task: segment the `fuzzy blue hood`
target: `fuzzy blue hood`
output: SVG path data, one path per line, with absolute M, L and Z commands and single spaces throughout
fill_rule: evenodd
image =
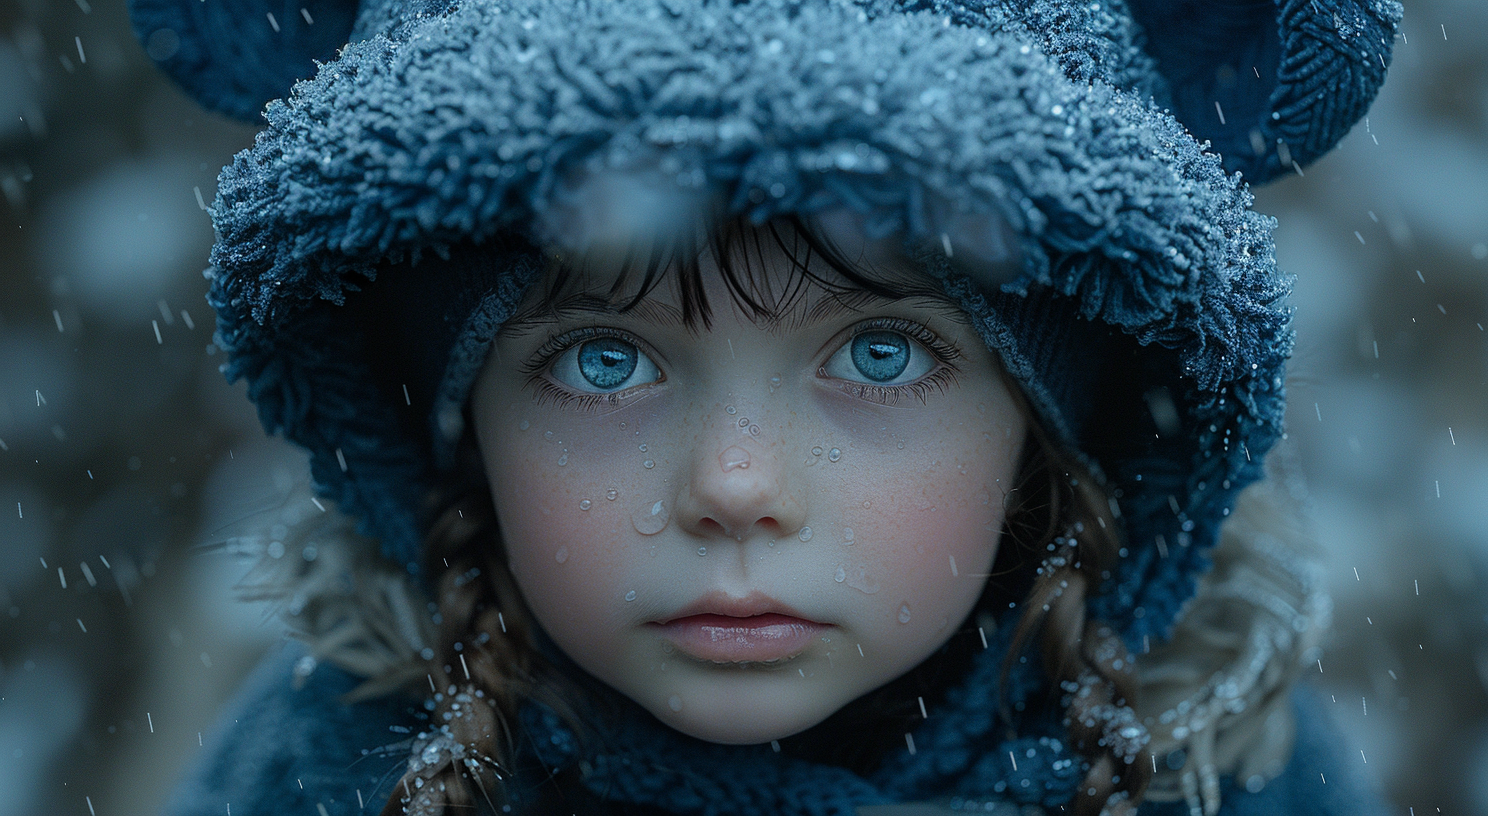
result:
M 265 113 L 269 125 L 220 178 L 211 292 L 231 377 L 246 379 L 265 426 L 309 448 L 319 490 L 363 522 L 397 560 L 417 562 L 423 496 L 439 477 L 441 454 L 483 349 L 537 267 L 535 249 L 578 178 L 600 172 L 647 172 L 685 190 L 708 190 L 751 219 L 848 206 L 878 231 L 983 242 L 964 225 L 1002 222 L 1016 235 L 1023 265 L 1015 279 L 990 287 L 952 276 L 945 281 L 1057 436 L 1092 459 L 1120 497 L 1130 550 L 1091 611 L 1123 629 L 1130 644 L 1163 632 L 1188 596 L 1234 494 L 1259 474 L 1259 461 L 1281 432 L 1283 366 L 1291 341 L 1266 218 L 1253 213 L 1245 186 L 1156 103 L 1168 86 L 1122 4 L 905 4 L 822 0 L 787 2 L 469 0 L 420 10 L 396 2 L 362 7 L 356 40 Z M 457 303 L 427 330 L 449 334 L 443 378 L 414 394 L 378 378 L 371 345 L 387 326 L 353 308 L 359 292 L 388 264 L 413 264 L 420 281 Z M 1094 393 L 1060 393 L 1058 373 L 1074 359 L 1123 374 Z M 479 263 L 414 263 L 490 241 Z M 1092 327 L 1073 338 L 1047 330 L 1078 315 Z M 1388 27 L 1391 8 L 1359 18 Z

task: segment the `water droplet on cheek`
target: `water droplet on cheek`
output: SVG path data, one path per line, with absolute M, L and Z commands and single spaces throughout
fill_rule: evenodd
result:
M 615 501 L 618 497 L 618 491 L 614 489 L 609 489 L 606 493 L 606 499 L 610 501 Z
M 828 453 L 828 458 L 830 462 L 836 462 L 840 460 L 841 456 L 841 451 L 837 448 L 832 448 Z
M 639 445 L 639 452 L 648 452 L 648 446 L 643 443 Z
M 556 463 L 560 466 L 566 466 L 568 459 L 568 455 L 565 451 L 560 457 Z
M 801 528 L 798 535 L 802 542 L 807 542 L 811 540 L 813 536 L 813 532 L 809 525 Z
M 554 434 L 552 430 L 544 432 L 544 438 L 547 440 L 551 440 L 554 438 Z
M 658 501 L 653 504 L 642 508 L 632 514 L 632 524 L 637 531 L 643 535 L 655 535 L 665 528 L 669 520 L 669 512 L 664 501 Z
M 726 413 L 732 415 L 736 413 L 735 406 L 729 405 L 725 407 Z
M 653 460 L 648 459 L 643 461 L 643 467 L 647 469 L 653 469 L 655 464 Z
M 530 427 L 530 421 L 524 420 L 519 423 L 519 430 L 524 431 L 528 430 Z
M 707 556 L 707 551 L 706 547 L 699 547 L 696 553 L 700 556 Z
M 591 505 L 591 501 L 587 499 L 580 501 L 579 507 L 582 511 L 586 511 L 590 509 Z
M 898 619 L 901 624 L 907 624 L 911 618 L 911 611 L 907 603 L 903 603 L 899 610 Z
M 566 562 L 570 556 L 566 546 L 560 546 L 555 554 L 555 559 L 557 563 L 562 564 Z
M 818 446 L 811 448 L 812 455 L 818 457 L 823 454 L 823 449 Z
M 624 599 L 628 602 L 634 601 L 637 595 L 636 591 L 632 590 L 627 592 Z
M 668 707 L 674 712 L 680 712 L 682 705 L 682 701 L 679 695 L 671 695 L 668 700 Z
M 843 583 L 846 579 L 846 573 L 844 567 L 838 567 L 834 575 L 834 581 L 838 583 Z

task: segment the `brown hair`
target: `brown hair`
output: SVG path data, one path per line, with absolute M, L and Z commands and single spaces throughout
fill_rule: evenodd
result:
M 1091 765 L 1072 803 L 1075 816 L 1133 812 L 1151 775 L 1146 763 L 1136 761 L 1147 736 L 1132 712 L 1135 686 L 1132 659 L 1112 629 L 1086 617 L 1086 600 L 1114 566 L 1120 541 L 1109 497 L 1081 461 L 1051 440 L 1032 420 L 1015 489 L 1008 494 L 1006 518 L 993 573 L 973 615 L 1000 618 L 1009 598 L 1025 597 L 1003 668 L 1004 677 L 1036 642 L 1052 695 L 1059 695 L 1073 749 Z M 510 722 L 524 700 L 537 698 L 581 733 L 588 697 L 581 679 L 568 677 L 539 655 L 532 639 L 535 625 L 508 569 L 489 490 L 483 482 L 467 480 L 432 500 L 436 510 L 424 547 L 426 574 L 434 575 L 440 635 L 427 674 L 435 706 L 432 729 L 416 743 L 409 766 L 382 813 L 434 816 L 448 809 L 486 806 L 499 813 L 508 802 L 501 783 L 512 774 L 517 745 Z M 860 290 L 897 298 L 930 291 L 903 277 L 881 277 L 849 263 L 829 240 L 797 218 L 760 227 L 728 221 L 707 233 L 730 293 L 747 314 L 765 318 L 790 305 L 792 296 L 760 289 L 762 278 L 751 271 L 746 250 L 768 237 L 786 252 L 798 277 L 786 284 L 787 292 L 799 291 L 807 279 L 841 296 Z M 912 717 L 900 715 L 922 689 L 934 701 L 969 663 L 970 645 L 963 637 L 959 645 L 943 649 L 903 678 L 856 702 L 796 740 L 797 747 L 863 772 L 906 732 Z M 667 274 L 676 274 L 689 324 L 709 322 L 694 246 L 626 261 L 627 270 L 640 272 L 629 297 L 632 307 Z M 574 272 L 560 262 L 548 278 L 546 304 L 555 301 Z M 812 254 L 820 256 L 838 277 L 824 278 L 808 268 Z M 836 733 L 854 729 L 853 739 L 811 739 L 812 731 Z M 465 473 L 479 472 L 473 443 L 461 453 L 472 461 Z M 1011 732 L 1015 716 L 1004 706 L 1002 716 Z M 609 296 L 620 296 L 619 280 Z

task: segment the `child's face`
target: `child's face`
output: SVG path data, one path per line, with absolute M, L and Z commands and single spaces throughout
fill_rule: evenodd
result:
M 886 301 L 856 294 L 849 309 L 815 285 L 777 321 L 752 321 L 731 300 L 711 258 L 701 261 L 713 327 L 692 332 L 681 325 L 675 287 L 664 283 L 633 311 L 570 309 L 501 331 L 472 398 L 476 427 L 512 572 L 537 621 L 573 661 L 681 732 L 718 743 L 757 743 L 790 735 L 815 725 L 854 699 L 906 673 L 948 640 L 973 608 L 992 564 L 1026 424 L 993 356 L 952 305 L 925 299 Z M 761 276 L 778 293 L 793 279 L 784 253 L 765 237 Z M 596 280 L 589 291 L 608 292 L 608 280 Z

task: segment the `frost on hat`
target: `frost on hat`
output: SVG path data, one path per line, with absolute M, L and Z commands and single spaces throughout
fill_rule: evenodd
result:
M 1244 168 L 1259 180 L 1282 170 L 1282 144 L 1302 163 L 1340 139 L 1378 87 L 1400 7 L 1388 3 L 1322 2 L 1182 4 L 1124 3 L 635 0 L 621 3 L 562 0 L 467 0 L 448 4 L 366 3 L 354 25 L 330 13 L 265 49 L 303 46 L 302 56 L 343 35 L 356 39 L 264 112 L 268 126 L 219 179 L 211 298 L 232 377 L 245 379 L 266 428 L 309 448 L 316 485 L 402 563 L 417 563 L 423 494 L 438 481 L 478 357 L 535 273 L 542 224 L 567 204 L 572 179 L 595 171 L 653 173 L 680 189 L 716 192 L 736 215 L 756 220 L 849 207 L 878 229 L 926 239 L 946 231 L 945 207 L 963 223 L 1006 223 L 1022 249 L 1022 273 L 998 288 L 947 275 L 946 291 L 970 316 L 1054 432 L 1101 469 L 1119 500 L 1129 550 L 1090 608 L 1133 643 L 1164 634 L 1193 588 L 1236 492 L 1260 476 L 1260 460 L 1281 432 L 1283 366 L 1292 342 L 1267 219 L 1254 213 L 1243 181 L 1223 168 Z M 397 284 L 427 308 L 439 380 L 408 396 L 379 369 L 376 292 Z M 198 94 L 217 110 L 251 110 L 289 83 L 273 84 L 251 59 L 236 67 L 252 75 Z M 226 5 L 183 33 L 182 56 L 191 32 L 237 30 L 246 49 L 258 22 Z M 168 14 L 195 1 L 135 0 L 136 26 L 147 38 Z M 1206 51 L 1173 39 L 1191 25 L 1192 14 L 1229 32 Z M 1204 88 L 1214 89 L 1225 122 L 1205 120 Z M 1231 75 L 1255 55 L 1252 85 L 1230 85 Z M 339 37 L 305 32 L 340 19 Z M 1214 139 L 1225 161 L 1205 152 L 1195 136 Z M 1090 377 L 1067 375 L 1078 358 Z

